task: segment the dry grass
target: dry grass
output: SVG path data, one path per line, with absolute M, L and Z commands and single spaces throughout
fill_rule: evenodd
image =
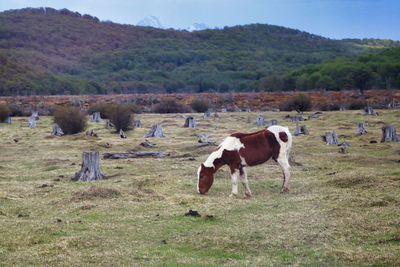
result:
M 199 114 L 193 114 L 199 127 L 191 129 L 183 128 L 184 119 L 171 114 L 162 115 L 150 114 L 136 115 L 143 123 L 143 127 L 127 132 L 127 139 L 122 139 L 111 129 L 104 129 L 103 124 L 88 123 L 100 137 L 88 137 L 83 134 L 50 138 L 52 122 L 50 117 L 41 117 L 36 128 L 28 128 L 24 118 L 17 118 L 12 125 L 0 124 L 0 260 L 2 265 L 67 266 L 199 265 L 255 266 L 282 265 L 344 266 L 355 265 L 400 265 L 400 214 L 400 143 L 380 143 L 382 125 L 387 124 L 395 125 L 400 132 L 399 111 L 380 111 L 379 117 L 363 117 L 360 111 L 326 112 L 319 118 L 304 122 L 310 132 L 310 136 L 294 137 L 291 192 L 287 194 L 279 194 L 282 178 L 280 168 L 272 162 L 248 169 L 249 183 L 254 197 L 245 200 L 242 187 L 239 199 L 228 199 L 231 187 L 228 169 L 224 168 L 217 173 L 215 182 L 208 195 L 203 196 L 196 194 L 196 169 L 215 147 L 198 148 L 197 134 L 209 134 L 212 140 L 219 142 L 228 134 L 235 131 L 253 131 L 261 129 L 249 123 L 256 120 L 258 113 L 224 113 L 216 122 L 211 118 L 201 119 Z M 101 160 L 101 170 L 109 179 L 92 182 L 71 182 L 70 178 L 79 170 L 82 151 L 121 152 L 133 150 L 171 152 L 171 157 L 147 159 Z M 340 140 L 351 143 L 348 154 L 339 154 L 338 147 L 325 145 L 319 137 L 332 130 L 336 131 Z M 139 146 L 152 124 L 162 123 L 166 138 L 149 140 L 157 146 L 148 149 Z M 280 124 L 288 126 L 292 132 L 296 125 L 283 118 L 289 113 L 263 112 L 267 119 L 277 119 Z M 356 137 L 357 123 L 368 120 L 371 124 L 365 136 Z M 190 209 L 197 210 L 203 217 L 183 216 Z M 378 140 L 377 144 L 371 144 L 370 140 Z

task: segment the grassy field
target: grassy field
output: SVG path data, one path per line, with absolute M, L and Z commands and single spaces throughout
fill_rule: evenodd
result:
M 102 124 L 88 123 L 100 137 L 89 137 L 82 134 L 59 137 L 51 137 L 52 117 L 41 117 L 36 128 L 28 128 L 27 118 L 14 118 L 12 125 L 0 125 L 0 266 L 37 266 L 132 266 L 136 265 L 241 266 L 245 265 L 264 266 L 274 265 L 317 266 L 356 266 L 361 265 L 400 266 L 400 143 L 381 143 L 381 127 L 387 124 L 396 126 L 400 133 L 400 111 L 379 110 L 379 117 L 361 116 L 361 111 L 325 112 L 318 118 L 304 122 L 310 132 L 310 136 L 294 137 L 291 156 L 292 168 L 291 192 L 279 195 L 282 177 L 279 167 L 273 162 L 247 169 L 253 197 L 247 200 L 240 184 L 238 199 L 230 199 L 231 182 L 228 168 L 224 167 L 217 173 L 215 182 L 207 195 L 198 195 L 196 191 L 196 170 L 215 147 L 198 147 L 196 134 L 209 134 L 214 141 L 221 142 L 225 136 L 236 131 L 251 132 L 262 128 L 252 125 L 259 113 L 222 113 L 219 121 L 211 118 L 202 119 L 199 114 L 193 114 L 199 127 L 191 129 L 183 128 L 184 120 L 173 115 L 139 114 L 134 119 L 142 119 L 143 127 L 127 132 L 128 139 L 123 139 Z M 115 152 L 134 151 L 159 151 L 172 153 L 168 158 L 101 159 L 101 170 L 109 179 L 91 182 L 73 182 L 69 179 L 80 169 L 81 155 L 85 151 Z M 326 146 L 319 136 L 334 129 L 342 141 L 350 142 L 349 154 L 340 154 L 338 146 Z M 161 122 L 166 138 L 150 138 L 157 147 L 145 148 L 139 145 L 152 125 Z M 268 119 L 277 119 L 280 125 L 288 126 L 292 133 L 296 124 L 284 118 L 289 112 L 262 112 Z M 366 127 L 368 134 L 356 137 L 357 122 L 369 121 L 371 125 Z M 183 216 L 190 209 L 197 210 L 203 217 Z

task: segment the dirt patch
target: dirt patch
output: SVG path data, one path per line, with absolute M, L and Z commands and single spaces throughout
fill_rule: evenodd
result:
M 105 188 L 96 186 L 93 186 L 86 190 L 80 191 L 74 193 L 72 198 L 78 200 L 84 200 L 98 198 L 115 198 L 120 196 L 122 194 L 117 190 L 109 188 Z

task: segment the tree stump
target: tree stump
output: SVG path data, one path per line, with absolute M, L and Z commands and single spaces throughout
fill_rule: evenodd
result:
M 33 111 L 31 117 L 35 119 L 35 120 L 39 120 L 40 119 L 38 115 L 38 111 Z
M 293 133 L 294 136 L 302 136 L 307 135 L 308 137 L 309 133 L 309 132 L 307 128 L 306 129 L 306 125 L 302 125 L 302 126 L 297 125 L 295 131 Z
M 368 107 L 365 108 L 363 115 L 368 115 L 377 116 L 379 115 L 375 112 L 374 112 L 373 108 L 368 106 Z
M 100 112 L 94 112 L 92 115 L 92 120 L 90 121 L 98 123 L 102 121 L 101 120 Z
M 274 125 L 278 125 L 278 121 L 274 119 L 273 120 L 269 120 L 267 127 L 267 128 Z
M 227 109 L 226 108 L 222 108 L 221 111 L 221 113 L 226 113 L 227 111 Z
M 212 115 L 210 111 L 207 111 L 207 113 L 206 111 L 202 117 L 204 118 L 208 118 L 212 117 Z
M 54 136 L 60 136 L 64 135 L 63 131 L 62 130 L 57 123 L 55 126 L 53 126 L 51 135 Z
M 142 124 L 141 120 L 136 120 L 133 122 L 133 126 L 136 128 L 142 128 Z
M 364 128 L 365 123 L 360 122 L 362 123 L 357 123 L 358 129 L 357 134 L 356 132 L 356 136 L 364 135 L 364 134 L 368 133 L 365 128 L 365 126 Z
M 105 125 L 106 128 L 110 127 L 114 127 L 113 123 L 109 120 L 106 120 Z
M 86 135 L 91 136 L 98 137 L 97 133 L 95 133 L 93 129 L 91 129 L 87 131 L 86 134 Z
M 247 112 L 251 112 L 251 110 L 248 106 L 245 110 Z
M 162 130 L 162 126 L 160 125 L 153 125 L 151 129 L 148 134 L 147 133 L 144 137 L 146 138 L 153 137 L 158 137 L 163 138 L 165 137 Z
M 119 133 L 121 138 L 125 138 L 123 139 L 127 138 L 125 134 L 121 128 Z
M 76 181 L 85 181 L 100 180 L 105 178 L 105 175 L 102 174 L 100 170 L 100 163 L 99 152 L 83 152 L 82 157 L 82 159 L 81 170 L 75 174 L 75 176 L 71 178 L 71 180 Z
M 184 127 L 188 128 L 192 128 L 196 127 L 196 125 L 195 121 L 193 117 L 190 116 L 186 118 L 185 122 Z
M 210 136 L 206 134 L 199 134 L 198 137 L 198 141 L 199 143 L 208 144 L 214 144 L 217 142 L 213 141 L 208 141 L 203 138 L 210 138 Z
M 310 115 L 309 114 L 308 119 L 319 118 L 319 115 L 317 114 L 313 114 L 315 115 Z
M 256 122 L 253 123 L 253 125 L 255 125 L 264 126 L 265 124 L 265 116 L 263 115 L 258 115 L 258 117 L 256 121 Z
M 28 120 L 28 126 L 31 127 L 36 127 L 36 121 L 35 117 L 30 117 Z
M 381 142 L 392 142 L 390 141 L 399 142 L 400 140 L 400 139 L 397 135 L 395 126 L 384 126 L 386 127 L 382 127 L 382 138 Z
M 333 132 L 326 132 L 325 136 L 322 136 L 322 138 L 326 143 L 326 145 L 338 145 L 338 139 L 336 134 L 334 130 Z
M 347 154 L 348 153 L 347 148 L 347 146 L 342 144 L 339 148 L 339 153 Z
M 307 120 L 302 116 L 290 116 L 291 122 L 296 122 L 303 121 Z
M 151 143 L 146 139 L 144 142 L 140 143 L 141 146 L 146 147 L 152 147 L 156 146 L 156 144 Z
M 11 117 L 10 116 L 8 117 L 4 120 L 4 123 L 8 124 L 12 124 Z

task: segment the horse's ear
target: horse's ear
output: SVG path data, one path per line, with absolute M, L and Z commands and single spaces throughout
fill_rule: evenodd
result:
M 204 164 L 202 162 L 201 167 L 204 168 L 205 168 Z

